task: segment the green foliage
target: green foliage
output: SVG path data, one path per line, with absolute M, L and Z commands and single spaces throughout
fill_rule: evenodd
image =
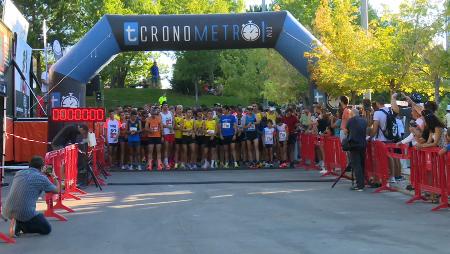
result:
M 209 50 L 211 51 L 197 51 L 177 52 L 177 62 L 174 69 L 173 78 L 171 82 L 173 89 L 181 93 L 188 94 L 195 94 L 195 88 L 194 84 L 203 81 L 213 83 L 216 75 L 219 71 L 219 59 L 220 51 Z
M 104 103 L 105 108 L 110 109 L 120 105 L 131 105 L 137 107 L 141 107 L 147 104 L 151 104 L 158 103 L 158 98 L 166 92 L 169 104 L 174 105 L 181 104 L 185 106 L 195 106 L 195 96 L 189 96 L 178 93 L 172 90 L 150 89 L 117 88 L 115 89 L 104 89 Z M 250 101 L 245 98 L 226 96 L 221 96 L 203 95 L 199 97 L 199 105 L 203 105 L 211 106 L 215 103 L 220 103 L 223 105 L 249 105 Z M 94 95 L 90 97 L 87 97 L 87 106 L 97 106 Z

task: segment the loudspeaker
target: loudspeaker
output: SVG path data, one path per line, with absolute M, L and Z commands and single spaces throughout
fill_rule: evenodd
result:
M 86 85 L 86 96 L 93 96 L 95 91 L 100 91 L 100 77 L 101 76 L 97 75 L 89 81 Z

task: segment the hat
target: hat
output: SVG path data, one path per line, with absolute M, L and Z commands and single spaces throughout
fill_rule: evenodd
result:
M 417 104 L 420 103 L 422 103 L 422 99 L 423 99 L 421 95 L 417 93 L 413 93 L 410 97 L 413 102 Z
M 269 107 L 269 111 L 275 111 L 275 107 Z
M 450 105 L 447 105 L 447 111 L 450 111 Z

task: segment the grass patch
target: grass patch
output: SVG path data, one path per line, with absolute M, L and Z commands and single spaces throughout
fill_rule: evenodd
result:
M 195 96 L 190 96 L 177 93 L 171 90 L 151 89 L 118 88 L 114 89 L 104 89 L 104 105 L 98 105 L 95 101 L 95 96 L 88 96 L 86 99 L 87 106 L 103 106 L 107 109 L 110 109 L 120 105 L 131 105 L 135 107 L 140 107 L 146 104 L 150 104 L 157 103 L 160 96 L 165 92 L 167 96 L 169 105 L 175 105 L 179 104 L 190 107 L 195 106 Z M 250 103 L 248 100 L 236 97 L 223 96 L 201 95 L 199 98 L 199 105 L 203 105 L 211 106 L 216 103 L 219 103 L 223 105 L 247 105 Z

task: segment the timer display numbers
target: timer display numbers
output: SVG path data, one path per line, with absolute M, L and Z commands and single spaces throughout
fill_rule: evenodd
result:
M 101 122 L 105 121 L 105 108 L 53 108 L 51 113 L 51 120 L 57 122 Z

